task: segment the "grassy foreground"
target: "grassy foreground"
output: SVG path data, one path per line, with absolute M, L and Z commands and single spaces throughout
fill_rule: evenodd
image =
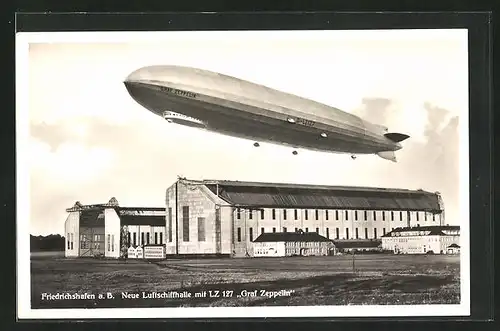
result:
M 32 256 L 31 267 L 32 308 L 143 307 L 168 307 L 306 305 L 360 305 L 415 304 L 458 304 L 460 300 L 459 256 L 431 256 L 357 255 L 355 261 L 355 272 L 352 271 L 352 256 L 276 258 L 170 260 L 151 262 L 130 260 L 126 261 L 85 259 L 67 259 L 51 254 Z M 76 294 L 94 294 L 95 298 L 78 299 L 60 296 Z

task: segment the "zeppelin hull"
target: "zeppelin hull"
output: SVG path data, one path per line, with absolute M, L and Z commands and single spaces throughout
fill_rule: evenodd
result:
M 200 123 L 204 129 L 227 135 L 264 142 L 269 142 L 322 151 L 369 154 L 387 150 L 395 150 L 393 143 L 383 136 L 383 132 L 373 131 L 373 125 L 367 131 L 367 123 L 358 117 L 319 103 L 238 79 L 205 71 L 179 67 L 147 67 L 131 74 L 125 83 L 128 93 L 143 107 L 160 116 L 166 111 L 172 111 L 194 119 Z

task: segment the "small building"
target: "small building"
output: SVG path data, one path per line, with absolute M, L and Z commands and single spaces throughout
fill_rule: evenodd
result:
M 447 250 L 447 254 L 460 254 L 460 246 L 456 244 L 450 244 L 452 245 L 448 246 Z
M 381 240 L 371 239 L 367 240 L 333 240 L 338 253 L 344 253 L 353 252 L 357 253 L 378 252 L 382 251 L 382 244 Z
M 335 247 L 332 241 L 314 232 L 310 232 L 306 233 L 302 231 L 296 232 L 286 232 L 264 233 L 258 236 L 253 242 L 253 257 L 272 257 L 295 256 L 318 256 L 335 255 Z
M 390 250 L 397 254 L 447 254 L 450 250 L 454 255 L 459 247 L 460 237 L 460 226 L 422 226 L 398 228 L 382 237 L 382 248 L 385 250 Z M 451 250 L 447 249 L 451 246 Z
M 112 258 L 127 257 L 129 247 L 145 246 L 152 245 L 165 245 L 165 208 L 149 207 L 120 207 L 116 199 L 112 198 L 107 204 L 83 205 L 79 202 L 66 210 L 69 214 L 65 222 L 65 233 L 66 237 L 65 252 L 65 257 L 107 257 Z

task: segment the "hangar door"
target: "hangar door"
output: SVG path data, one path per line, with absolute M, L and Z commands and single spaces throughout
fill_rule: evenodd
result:
M 80 215 L 80 251 L 79 256 L 86 256 L 91 257 L 100 256 L 104 256 L 105 252 L 105 239 L 104 216 L 103 210 L 83 210 Z

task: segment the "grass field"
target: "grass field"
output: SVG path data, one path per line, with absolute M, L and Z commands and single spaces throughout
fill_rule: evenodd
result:
M 353 272 L 351 256 L 234 259 L 211 259 L 169 260 L 153 262 L 130 260 L 67 259 L 49 255 L 45 256 L 32 256 L 31 264 L 32 298 L 32 308 L 107 307 L 156 307 L 306 305 L 426 304 L 459 304 L 460 297 L 459 256 L 425 255 L 421 256 L 399 255 L 357 255 L 355 261 L 355 272 Z M 77 300 L 42 300 L 42 293 L 56 294 L 61 293 L 92 293 L 96 295 L 95 299 Z M 191 293 L 191 298 L 151 298 L 151 292 L 168 293 L 173 291 Z M 139 298 L 122 298 L 122 292 L 137 294 Z M 101 299 L 96 296 L 110 292 L 114 298 Z M 143 293 L 150 298 L 141 298 Z

